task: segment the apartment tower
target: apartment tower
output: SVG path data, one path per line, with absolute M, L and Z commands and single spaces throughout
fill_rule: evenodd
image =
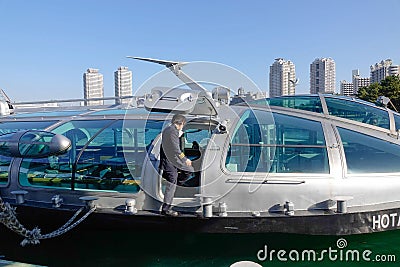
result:
M 340 83 L 340 94 L 346 96 L 350 96 L 354 95 L 354 91 L 353 84 L 352 82 L 347 82 L 346 80 L 342 80 Z
M 310 65 L 310 94 L 324 93 L 333 94 L 335 91 L 336 72 L 335 67 L 335 61 L 331 58 L 316 58 Z
M 388 76 L 392 76 L 400 74 L 399 73 L 399 69 L 400 67 L 397 65 L 392 65 L 392 60 L 390 59 L 385 59 L 387 60 L 383 60 L 379 63 L 370 66 L 370 83 L 380 83 L 380 81 L 384 79 Z
M 115 88 L 115 97 L 121 97 L 132 96 L 132 71 L 129 71 L 127 67 L 120 66 L 118 70 L 114 72 Z M 126 104 L 130 102 L 131 98 L 127 98 L 125 99 L 116 99 L 115 103 L 118 104 Z
M 295 71 L 295 66 L 292 61 L 287 61 L 281 58 L 277 58 L 274 63 L 270 66 L 269 81 L 269 97 L 273 97 L 285 95 L 295 95 L 296 76 Z
M 105 101 L 101 100 L 90 100 L 89 102 L 89 99 L 94 98 L 102 98 L 104 97 L 104 93 L 103 76 L 99 71 L 98 69 L 89 68 L 83 75 L 84 91 L 85 106 L 86 105 L 90 106 L 95 105 L 103 105 Z

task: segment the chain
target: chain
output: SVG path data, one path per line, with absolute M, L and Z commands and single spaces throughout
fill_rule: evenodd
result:
M 78 225 L 86 219 L 90 214 L 94 212 L 96 208 L 95 206 L 88 210 L 87 213 L 74 223 L 72 223 L 77 217 L 86 207 L 83 207 L 76 211 L 74 215 L 62 226 L 58 229 L 50 233 L 42 235 L 40 229 L 36 227 L 31 230 L 26 229 L 18 220 L 16 216 L 15 208 L 11 207 L 10 203 L 5 203 L 0 196 L 0 223 L 4 224 L 6 227 L 25 238 L 21 243 L 21 246 L 24 246 L 28 244 L 39 244 L 41 239 L 47 239 L 56 237 L 61 235 L 69 231 Z
M 93 207 L 83 216 L 73 224 L 68 226 L 68 224 L 66 224 L 57 230 L 47 234 L 43 235 L 42 234 L 40 239 L 47 239 L 56 237 L 61 235 L 69 231 L 78 225 L 88 217 L 96 208 L 97 207 Z M 79 214 L 84 208 L 81 208 L 82 209 L 78 210 Z M 70 220 L 71 222 L 74 220 Z M 74 216 L 76 217 L 75 214 Z

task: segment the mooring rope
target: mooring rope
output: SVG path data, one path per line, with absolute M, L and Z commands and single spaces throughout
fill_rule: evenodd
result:
M 40 229 L 36 227 L 31 230 L 26 229 L 18 220 L 16 216 L 15 208 L 11 207 L 9 203 L 4 202 L 0 196 L 0 223 L 4 224 L 6 227 L 25 238 L 21 243 L 21 247 L 30 244 L 35 245 L 40 243 L 40 240 L 52 238 L 59 236 L 69 231 L 78 225 L 86 219 L 96 208 L 95 206 L 91 208 L 78 220 L 74 222 L 77 217 L 86 207 L 83 207 L 76 211 L 74 215 L 62 226 L 58 229 L 50 233 L 42 235 Z

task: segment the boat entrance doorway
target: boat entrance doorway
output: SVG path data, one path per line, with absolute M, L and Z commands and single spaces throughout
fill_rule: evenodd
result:
M 187 180 L 179 180 L 179 177 L 174 199 L 182 199 L 186 200 L 195 198 L 195 195 L 200 193 L 202 171 L 205 169 L 204 160 L 204 153 L 215 128 L 217 126 L 216 122 L 212 121 L 209 119 L 195 119 L 188 122 L 184 129 L 184 133 L 180 138 L 180 143 L 181 149 L 187 157 L 191 160 L 194 171 Z M 167 181 L 160 175 L 161 189 L 163 195 L 165 191 Z

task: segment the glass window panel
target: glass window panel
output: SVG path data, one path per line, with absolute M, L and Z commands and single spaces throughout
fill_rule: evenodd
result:
M 302 172 L 305 173 L 329 173 L 329 167 L 325 141 L 321 123 L 291 116 L 261 111 L 253 111 L 249 110 L 244 113 L 235 131 L 231 142 L 226 161 L 226 168 L 231 171 L 236 172 L 263 172 L 286 173 Z
M 400 116 L 396 114 L 394 114 L 394 118 L 395 122 L 396 131 L 400 130 Z
M 89 111 L 87 110 L 76 110 L 70 111 L 67 110 L 63 111 L 51 111 L 35 112 L 23 113 L 19 113 L 12 116 L 19 118 L 38 117 L 54 117 L 67 116 L 71 116 L 78 115 Z
M 6 134 L 0 135 L 0 147 L 1 155 L 4 156 L 11 157 L 12 155 L 12 153 L 10 149 L 11 147 L 10 139 L 13 137 L 14 133 L 10 133 Z
M 389 116 L 387 111 L 364 104 L 352 101 L 345 100 L 340 98 L 325 97 L 328 109 L 329 114 L 335 116 L 365 123 L 372 125 L 377 126 L 388 129 L 390 128 Z
M 56 128 L 52 132 L 59 134 L 63 134 L 71 140 L 71 149 L 66 153 L 62 155 L 49 157 L 42 159 L 24 159 L 20 170 L 19 179 L 20 183 L 25 186 L 32 186 L 58 187 L 71 188 L 72 167 L 76 160 L 77 156 L 83 147 L 91 138 L 94 135 L 107 125 L 114 122 L 113 120 L 104 120 L 90 121 L 78 120 L 68 122 Z M 82 162 L 77 163 L 77 171 L 81 170 L 88 167 L 93 163 L 85 161 L 86 157 L 82 157 Z M 75 175 L 78 177 L 78 171 Z
M 50 147 L 49 145 L 54 135 L 53 133 L 43 132 L 36 132 L 30 131 L 21 136 L 21 137 L 19 141 L 19 147 L 18 145 L 19 152 L 22 156 L 33 157 L 40 157 L 40 155 L 48 154 L 50 151 Z
M 13 132 L 16 132 L 24 130 L 31 130 L 29 129 L 36 130 L 41 130 L 46 128 L 55 123 L 56 121 L 18 121 L 14 122 L 4 122 L 0 123 L 0 135 Z
M 150 146 L 151 142 L 161 131 L 164 121 L 126 120 L 100 120 L 98 121 L 71 121 L 57 128 L 54 132 L 66 135 L 73 141 L 71 150 L 65 155 L 38 160 L 23 160 L 25 165 L 20 174 L 20 182 L 26 185 L 46 187 L 62 187 L 71 188 L 72 178 L 72 165 L 76 162 L 75 189 L 98 190 L 109 190 L 123 192 L 135 193 L 139 191 L 140 178 L 143 163 L 146 153 L 146 148 Z M 77 156 L 84 146 L 93 136 L 94 138 L 82 152 L 78 161 Z
M 208 140 L 211 136 L 211 132 L 207 129 L 186 129 L 184 135 L 185 139 L 184 137 L 185 143 L 184 148 L 188 148 L 199 147 L 201 143 L 202 145 L 203 146 L 208 143 Z
M 143 108 L 137 108 L 133 109 L 110 109 L 93 112 L 88 115 L 102 115 L 100 116 L 107 115 L 138 115 L 142 114 L 147 115 L 145 114 L 150 114 L 150 112 Z
M 55 121 L 31 121 L 33 122 L 25 121 L 15 121 L 11 122 L 4 122 L 0 123 L 0 136 L 9 133 L 17 132 L 19 131 L 32 129 L 33 130 L 41 130 L 46 128 L 55 123 Z M 8 171 L 11 160 L 11 157 L 5 156 L 0 156 L 0 185 L 4 185 L 8 183 L 9 173 Z
M 4 185 L 8 183 L 9 167 L 11 159 L 10 157 L 2 156 L 0 156 L 0 185 Z
M 292 97 L 280 97 L 272 98 L 265 100 L 266 99 L 255 100 L 256 105 L 257 104 L 268 104 L 271 106 L 277 106 L 304 110 L 321 113 L 323 112 L 320 98 L 317 96 L 294 96 Z
M 341 138 L 346 158 L 348 173 L 377 173 L 400 172 L 400 146 L 368 135 L 342 128 L 338 128 Z

